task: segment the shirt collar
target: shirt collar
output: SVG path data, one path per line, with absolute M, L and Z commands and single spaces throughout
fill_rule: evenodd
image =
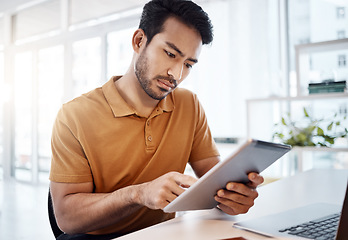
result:
M 114 76 L 107 82 L 102 86 L 102 90 L 105 97 L 113 113 L 114 117 L 123 117 L 133 115 L 137 115 L 136 111 L 129 105 L 127 103 L 122 97 L 118 91 L 114 83 L 114 82 L 118 80 L 122 76 Z M 170 93 L 170 94 L 159 102 L 157 107 L 155 108 L 157 109 L 161 112 L 169 112 L 173 111 L 174 107 L 174 97 L 173 93 Z

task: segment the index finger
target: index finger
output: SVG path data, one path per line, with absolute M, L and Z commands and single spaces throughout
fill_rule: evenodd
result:
M 183 193 L 186 190 L 183 188 L 188 188 L 192 185 L 197 181 L 197 179 L 191 176 L 182 174 L 180 173 L 172 173 L 172 180 L 176 183 L 172 186 L 171 191 L 176 197 Z M 174 200 L 173 198 L 172 200 Z
M 177 184 L 178 184 L 182 187 L 187 188 L 194 184 L 197 180 L 197 179 L 189 175 L 187 175 L 181 174 L 176 180 Z

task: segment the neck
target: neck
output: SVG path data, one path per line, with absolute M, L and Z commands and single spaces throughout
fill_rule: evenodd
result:
M 122 97 L 129 105 L 133 107 L 136 112 L 141 116 L 148 117 L 152 113 L 154 109 L 157 105 L 159 101 L 152 98 L 143 90 L 134 73 L 128 72 L 114 83 L 116 87 Z

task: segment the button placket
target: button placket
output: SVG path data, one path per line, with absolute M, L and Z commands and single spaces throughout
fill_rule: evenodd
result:
M 162 114 L 163 112 L 163 110 L 159 107 L 157 107 L 152 113 L 146 121 L 145 124 L 145 141 L 147 148 L 154 148 L 156 144 L 154 138 L 152 130 L 152 125 L 153 119 Z
M 153 139 L 151 125 L 151 120 L 150 118 L 146 121 L 145 128 L 145 138 L 146 146 L 148 147 L 152 147 L 153 145 Z

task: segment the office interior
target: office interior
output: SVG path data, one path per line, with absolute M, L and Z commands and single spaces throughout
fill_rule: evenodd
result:
M 181 86 L 196 93 L 205 110 L 211 130 L 223 158 L 230 154 L 247 139 L 252 138 L 268 141 L 282 142 L 291 133 L 282 122 L 286 120 L 303 129 L 311 119 L 330 135 L 344 133 L 348 127 L 348 90 L 341 85 L 311 93 L 310 85 L 344 83 L 348 78 L 348 0 L 196 0 L 209 15 L 214 26 L 214 40 L 212 44 L 203 47 L 198 63 Z M 62 104 L 105 83 L 111 76 L 124 74 L 132 57 L 130 38 L 137 28 L 142 7 L 148 0 L 0 0 L 0 208 L 0 239 L 54 239 L 49 227 L 46 209 L 50 161 L 50 136 L 54 119 Z M 330 147 L 314 146 L 295 146 L 292 151 L 274 164 L 264 172 L 265 179 L 273 181 L 315 168 L 348 169 L 348 136 L 336 138 L 334 143 L 329 142 Z M 285 135 L 282 140 L 277 133 Z M 192 174 L 188 167 L 187 173 Z

